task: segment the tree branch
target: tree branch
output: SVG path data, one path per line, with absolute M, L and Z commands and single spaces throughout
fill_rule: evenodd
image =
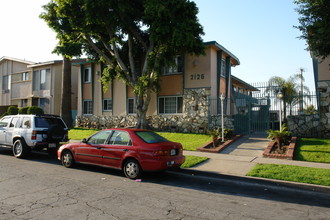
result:
M 131 34 L 128 34 L 128 39 L 129 55 L 128 53 L 129 57 L 129 60 L 131 72 L 133 79 L 133 81 L 136 81 L 137 80 L 135 68 L 133 54 L 132 49 L 133 51 L 133 38 Z
M 141 44 L 146 51 L 148 48 L 147 43 L 143 40 L 141 36 L 138 32 L 138 29 L 134 23 L 129 29 L 129 30 L 133 35 Z
M 87 41 L 90 46 L 100 55 L 109 63 L 112 63 L 112 61 L 104 52 L 103 53 L 101 49 L 96 46 L 96 45 L 92 40 L 90 36 L 91 35 L 85 34 L 84 33 L 84 37 Z
M 150 52 L 151 53 L 153 51 L 154 47 L 154 43 L 151 39 L 149 47 L 146 53 L 145 60 L 142 71 L 142 74 L 146 72 L 147 71 L 148 63 L 148 58 L 149 60 L 148 56 Z

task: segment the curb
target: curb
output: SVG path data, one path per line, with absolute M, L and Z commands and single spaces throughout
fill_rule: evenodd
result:
M 197 176 L 207 178 L 214 178 L 221 179 L 224 181 L 237 182 L 237 184 L 244 182 L 244 184 L 255 185 L 259 185 L 263 186 L 267 188 L 274 188 L 278 189 L 280 187 L 288 187 L 292 190 L 297 191 L 304 191 L 305 194 L 307 189 L 313 193 L 317 192 L 330 194 L 330 187 L 326 186 L 310 184 L 297 182 L 285 181 L 281 180 L 271 179 L 256 177 L 244 176 L 240 176 L 228 174 L 222 174 L 211 172 L 205 171 L 191 170 L 187 168 L 181 168 L 177 170 L 173 170 L 167 171 L 175 173 L 179 175 L 186 175 Z

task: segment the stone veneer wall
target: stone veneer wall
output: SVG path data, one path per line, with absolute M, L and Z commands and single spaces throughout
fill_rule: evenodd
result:
M 221 115 L 212 116 L 208 117 L 208 98 L 205 89 L 185 89 L 183 97 L 183 105 L 184 107 L 183 114 L 169 115 L 158 115 L 148 116 L 147 118 L 150 128 L 161 131 L 166 131 L 192 133 L 206 133 L 208 129 L 211 129 L 221 127 Z M 136 120 L 134 115 L 118 116 L 77 116 L 76 121 L 76 125 L 79 127 L 103 129 L 103 128 L 126 127 L 134 127 L 136 124 Z M 224 116 L 224 124 L 226 128 L 234 129 L 233 120 L 230 116 Z M 210 125 L 207 121 L 211 121 Z
M 319 95 L 320 101 L 320 124 L 321 136 L 324 137 L 330 137 L 330 81 L 321 81 L 319 82 L 318 83 L 318 88 L 320 96 Z
M 319 119 L 319 115 L 315 114 L 317 115 L 306 115 L 288 116 L 287 118 L 287 122 L 288 130 L 291 131 L 293 136 L 302 137 L 319 137 L 319 124 L 320 126 Z

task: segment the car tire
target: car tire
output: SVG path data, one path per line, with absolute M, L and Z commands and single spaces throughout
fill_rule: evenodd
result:
M 126 177 L 130 179 L 136 179 L 140 177 L 142 173 L 142 169 L 137 160 L 133 159 L 129 159 L 126 161 L 125 162 L 123 167 L 123 171 Z
M 26 144 L 24 141 L 24 140 L 19 139 L 15 141 L 13 147 L 13 155 L 17 158 L 23 158 L 27 156 L 30 152 L 31 150 Z
M 69 168 L 73 167 L 75 163 L 74 158 L 71 152 L 67 150 L 63 152 L 61 156 L 61 162 L 64 167 Z

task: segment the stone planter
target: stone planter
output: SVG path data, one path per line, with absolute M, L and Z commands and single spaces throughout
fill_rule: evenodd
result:
M 240 138 L 243 135 L 236 135 L 234 138 L 226 141 L 224 143 L 217 147 L 216 148 L 212 147 L 213 143 L 213 141 L 210 142 L 196 149 L 203 152 L 216 153 L 218 153 L 225 149 L 226 148 L 231 144 Z M 221 138 L 217 139 L 220 140 L 220 139 Z
M 263 154 L 263 157 L 268 158 L 285 159 L 293 160 L 291 159 L 293 159 L 295 147 L 296 147 L 297 137 L 292 137 L 291 139 L 291 143 L 290 143 L 286 152 L 286 154 L 277 154 L 271 153 L 272 150 L 275 146 L 275 142 L 271 141 L 268 145 Z

